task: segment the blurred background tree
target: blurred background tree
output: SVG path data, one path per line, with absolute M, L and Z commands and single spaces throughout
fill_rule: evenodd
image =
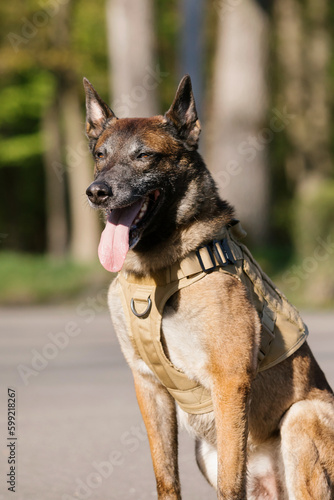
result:
M 92 162 L 89 158 L 84 131 L 84 99 L 82 77 L 87 76 L 119 116 L 143 116 L 165 111 L 170 105 L 180 76 L 187 72 L 191 75 L 203 129 L 202 152 L 220 187 L 222 196 L 231 201 L 249 234 L 249 242 L 267 271 L 275 275 L 286 293 L 303 304 L 333 305 L 334 295 L 334 248 L 333 109 L 334 59 L 332 54 L 334 6 L 324 0 L 203 0 L 196 2 L 189 0 L 95 0 L 17 0 L 14 4 L 2 3 L 0 7 L 0 71 L 0 182 L 3 189 L 0 210 L 0 299 L 4 302 L 57 299 L 77 293 L 92 280 L 98 285 L 110 277 L 97 267 L 97 245 L 101 226 L 96 213 L 89 208 L 85 198 L 85 190 L 92 178 Z
M 269 9 L 271 1 L 244 0 L 231 2 L 221 2 L 218 19 L 217 48 L 214 61 L 211 111 L 210 120 L 209 165 L 214 173 L 223 197 L 227 197 L 236 208 L 238 217 L 242 220 L 254 242 L 264 243 L 268 235 L 269 205 L 269 187 L 270 171 L 268 163 L 268 151 L 267 144 L 271 141 L 273 132 L 266 129 L 266 121 L 268 110 L 268 94 L 269 22 Z
M 155 50 L 156 46 L 156 34 L 154 28 L 154 4 L 153 0 L 106 0 L 107 8 L 106 15 L 108 39 L 108 56 L 110 71 L 110 95 L 114 96 L 113 110 L 118 117 L 142 117 L 158 114 L 157 88 L 158 84 L 153 74 L 157 63 Z

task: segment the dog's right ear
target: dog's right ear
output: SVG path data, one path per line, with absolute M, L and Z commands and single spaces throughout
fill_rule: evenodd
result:
M 84 78 L 83 83 L 86 95 L 86 132 L 87 136 L 91 139 L 96 139 L 100 135 L 103 130 L 105 124 L 108 120 L 117 119 L 113 112 L 105 102 L 101 98 L 96 91 L 88 79 Z
M 188 149 L 196 149 L 198 146 L 198 142 L 201 129 L 200 123 L 198 119 L 195 102 L 192 90 L 191 80 L 189 75 L 185 75 L 182 79 L 177 90 L 174 100 L 170 108 L 165 115 L 165 119 L 175 127 L 179 135 Z

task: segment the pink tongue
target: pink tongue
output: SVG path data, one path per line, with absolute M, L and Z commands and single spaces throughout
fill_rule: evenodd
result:
M 129 249 L 129 236 L 130 228 L 140 210 L 143 203 L 142 199 L 130 206 L 125 208 L 112 210 L 111 214 L 108 218 L 105 228 L 102 233 L 98 249 L 99 260 L 105 269 L 111 272 L 117 272 L 121 270 L 127 253 Z

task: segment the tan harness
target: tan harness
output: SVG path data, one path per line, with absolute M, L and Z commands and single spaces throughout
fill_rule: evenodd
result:
M 129 331 L 135 350 L 170 393 L 184 411 L 194 414 L 200 414 L 212 411 L 213 407 L 210 391 L 206 389 L 197 382 L 188 378 L 184 373 L 176 368 L 166 356 L 161 341 L 162 314 L 167 300 L 176 292 L 206 277 L 211 272 L 223 272 L 233 276 L 244 284 L 259 315 L 262 324 L 261 343 L 258 355 L 258 371 L 266 370 L 287 358 L 297 350 L 307 338 L 308 331 L 298 312 L 265 274 L 253 258 L 247 248 L 236 240 L 234 236 L 244 233 L 239 223 L 225 230 L 227 235 L 221 240 L 200 248 L 196 252 L 192 252 L 183 260 L 150 276 L 140 277 L 131 273 L 120 272 L 118 278 L 123 306 L 128 321 Z

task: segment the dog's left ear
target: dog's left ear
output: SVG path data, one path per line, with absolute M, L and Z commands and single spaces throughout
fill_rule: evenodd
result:
M 87 136 L 91 139 L 96 139 L 102 132 L 107 121 L 109 121 L 113 119 L 117 119 L 114 113 L 98 94 L 91 83 L 84 77 L 83 82 L 86 95 L 86 132 Z
M 201 130 L 200 123 L 198 119 L 194 98 L 192 90 L 191 80 L 189 75 L 185 75 L 182 79 L 178 87 L 173 103 L 165 115 L 165 119 L 174 125 L 179 135 L 189 149 L 197 149 L 199 137 Z

